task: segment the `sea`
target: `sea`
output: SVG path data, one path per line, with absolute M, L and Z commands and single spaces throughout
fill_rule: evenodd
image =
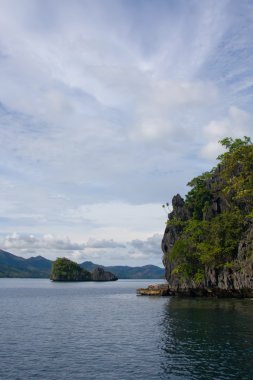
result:
M 253 299 L 213 299 L 136 296 L 136 289 L 154 283 L 163 282 L 158 280 L 120 280 L 116 282 L 106 282 L 58 283 L 45 279 L 0 279 L 0 380 L 26 380 L 30 379 L 51 380 L 158 380 L 162 379 L 179 380 L 253 380 Z

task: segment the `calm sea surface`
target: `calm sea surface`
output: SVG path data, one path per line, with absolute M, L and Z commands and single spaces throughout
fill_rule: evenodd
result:
M 0 380 L 24 380 L 29 379 L 54 380 L 91 379 L 102 380 L 156 380 L 160 379 L 183 380 L 220 380 L 224 379 L 253 380 L 253 300 L 236 300 L 157 298 L 136 296 L 135 289 L 149 284 L 154 281 L 122 280 L 111 283 L 53 283 L 48 280 L 32 279 L 0 279 Z

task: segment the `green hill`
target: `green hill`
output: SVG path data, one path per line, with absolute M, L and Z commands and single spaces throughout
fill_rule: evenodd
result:
M 46 259 L 41 256 L 33 257 L 26 259 L 14 255 L 10 253 L 0 249 L 0 277 L 7 277 L 30 278 L 48 278 L 50 273 L 51 269 L 52 262 L 50 260 Z
M 122 266 L 104 266 L 96 264 L 95 264 L 89 261 L 86 261 L 81 264 L 80 263 L 81 267 L 91 271 L 96 268 L 101 267 L 113 273 L 120 279 L 155 279 L 164 278 L 164 273 L 165 275 L 164 269 L 154 265 L 147 265 L 138 267 Z
M 52 261 L 40 256 L 33 257 L 26 259 L 14 255 L 1 249 L 0 252 L 0 277 L 33 278 L 49 278 L 51 273 Z M 89 260 L 79 265 L 83 268 L 91 272 L 95 269 L 101 267 L 106 271 L 112 272 L 120 279 L 145 279 L 164 278 L 164 269 L 153 265 L 148 265 L 139 267 L 119 266 L 104 266 L 92 263 Z

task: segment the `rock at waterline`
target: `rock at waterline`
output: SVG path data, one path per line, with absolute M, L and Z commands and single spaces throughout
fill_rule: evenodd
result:
M 150 285 L 146 288 L 140 288 L 136 290 L 137 294 L 138 295 L 157 296 L 169 296 L 170 294 L 170 292 L 168 284 L 160 284 L 156 285 Z
M 91 274 L 92 280 L 95 281 L 115 281 L 119 279 L 112 273 L 104 270 L 103 268 L 99 267 L 97 268 L 95 268 Z

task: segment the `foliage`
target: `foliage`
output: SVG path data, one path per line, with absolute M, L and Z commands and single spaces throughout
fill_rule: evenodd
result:
M 248 146 L 243 146 L 232 152 L 234 153 L 225 154 L 222 160 L 223 169 L 222 174 L 224 180 L 226 184 L 223 191 L 229 200 L 236 201 L 240 204 L 248 204 L 251 209 L 253 206 L 253 151 L 252 146 L 246 145 Z
M 196 219 L 201 220 L 203 217 L 203 210 L 205 206 L 210 204 L 211 199 L 211 195 L 210 191 L 207 186 L 208 180 L 211 176 L 211 173 L 207 172 L 205 172 L 188 183 L 188 186 L 192 187 L 192 188 L 188 193 L 186 196 L 186 204 L 191 210 L 193 214 L 193 218 Z
M 252 141 L 251 141 L 250 137 L 244 136 L 244 138 L 243 140 L 239 138 L 233 139 L 231 137 L 227 137 L 219 141 L 220 144 L 227 149 L 227 150 L 228 151 L 223 154 L 218 156 L 219 161 L 220 160 L 222 160 L 230 153 L 232 153 L 245 146 L 249 146 L 252 145 Z
M 89 272 L 83 268 L 82 268 L 76 263 L 66 258 L 57 258 L 57 259 L 52 265 L 51 279 L 54 281 L 87 281 L 91 280 L 91 276 L 90 272 Z
M 192 278 L 197 284 L 203 281 L 206 266 L 220 268 L 231 268 L 234 264 L 238 249 L 238 245 L 244 231 L 247 218 L 252 218 L 253 214 L 253 147 L 250 138 L 244 136 L 244 140 L 227 138 L 219 142 L 229 150 L 219 157 L 220 162 L 217 167 L 195 178 L 187 184 L 192 188 L 186 196 L 185 206 L 189 209 L 189 217 L 187 221 L 181 220 L 177 215 L 167 222 L 169 226 L 181 226 L 181 231 L 169 254 L 170 260 L 175 263 L 173 273 L 183 278 Z M 222 209 L 212 208 L 218 198 L 222 203 Z
M 173 226 L 179 229 L 184 228 L 186 224 L 186 222 L 178 218 L 179 217 L 175 217 L 171 219 L 170 219 L 166 222 L 167 226 Z

